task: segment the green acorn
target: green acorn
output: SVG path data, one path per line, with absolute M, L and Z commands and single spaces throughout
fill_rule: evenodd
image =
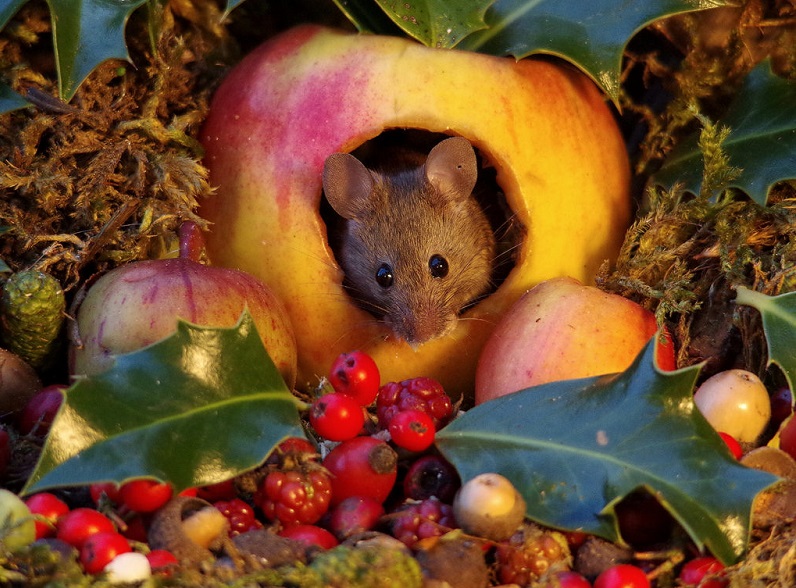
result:
M 59 281 L 47 274 L 32 269 L 12 274 L 3 286 L 0 302 L 0 326 L 2 326 L 2 340 L 5 347 L 18 355 L 36 369 L 44 368 L 59 342 L 58 337 L 64 322 L 66 305 L 64 293 Z

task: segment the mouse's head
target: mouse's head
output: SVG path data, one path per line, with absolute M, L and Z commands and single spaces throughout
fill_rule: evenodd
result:
M 346 276 L 346 286 L 360 305 L 385 321 L 396 335 L 414 345 L 445 335 L 455 327 L 460 311 L 488 290 L 492 272 L 495 247 L 494 236 L 488 221 L 472 194 L 477 177 L 477 162 L 472 146 L 464 138 L 454 137 L 443 141 L 432 149 L 423 165 L 389 171 L 371 171 L 350 154 L 334 154 L 327 159 L 324 171 L 324 191 L 331 206 L 346 221 L 341 238 L 339 260 Z

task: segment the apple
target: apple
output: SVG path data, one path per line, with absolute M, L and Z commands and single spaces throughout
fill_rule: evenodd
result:
M 199 255 L 194 233 L 189 240 L 181 234 L 181 257 L 133 262 L 116 268 L 100 277 L 89 289 L 77 312 L 77 334 L 70 343 L 70 370 L 73 375 L 93 375 L 112 367 L 115 355 L 134 351 L 167 337 L 176 331 L 178 318 L 200 326 L 213 327 L 232 327 L 236 325 L 244 309 L 248 309 L 265 347 L 289 387 L 294 386 L 296 374 L 296 346 L 292 326 L 284 306 L 271 289 L 251 275 L 235 269 L 207 266 L 187 256 Z
M 285 303 L 294 325 L 298 348 L 298 384 L 314 384 L 341 352 L 359 349 L 374 357 L 386 382 L 422 375 L 439 380 L 451 395 L 472 394 L 476 363 L 481 349 L 501 315 L 528 287 L 551 277 L 567 274 L 589 283 L 603 260 L 615 257 L 631 217 L 627 152 L 615 121 L 596 85 L 576 69 L 541 60 L 502 58 L 455 50 L 431 49 L 404 38 L 351 34 L 313 25 L 301 25 L 265 42 L 232 70 L 217 91 L 200 135 L 211 182 L 218 191 L 201 202 L 199 214 L 211 222 L 207 243 L 212 262 L 250 272 L 272 287 Z M 328 242 L 326 225 L 320 214 L 323 164 L 332 153 L 353 151 L 386 130 L 407 129 L 465 137 L 497 172 L 496 180 L 515 219 L 523 228 L 513 270 L 496 291 L 465 312 L 452 333 L 413 347 L 392 334 L 388 327 L 355 305 L 342 286 L 344 275 Z
M 476 404 L 526 388 L 554 381 L 587 377 L 620 372 L 628 368 L 643 348 L 658 331 L 654 314 L 631 300 L 581 283 L 573 278 L 561 277 L 548 280 L 529 290 L 504 315 L 484 347 L 477 368 L 475 391 Z M 658 345 L 656 359 L 659 367 L 674 367 L 673 344 Z

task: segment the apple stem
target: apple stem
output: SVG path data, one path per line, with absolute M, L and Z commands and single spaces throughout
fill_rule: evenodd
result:
M 189 259 L 193 261 L 200 262 L 206 259 L 205 241 L 200 228 L 194 221 L 183 221 L 179 228 L 179 257 L 185 259 Z

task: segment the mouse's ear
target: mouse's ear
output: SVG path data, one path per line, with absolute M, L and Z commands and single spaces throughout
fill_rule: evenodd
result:
M 354 219 L 369 208 L 370 196 L 373 185 L 373 179 L 369 170 L 355 157 L 346 153 L 336 153 L 329 156 L 325 161 L 323 175 L 323 187 L 325 196 L 332 207 L 339 215 L 346 219 Z
M 442 194 L 449 194 L 463 199 L 470 196 L 477 180 L 477 163 L 475 153 L 470 143 L 462 137 L 452 137 L 442 141 L 433 148 L 429 154 L 425 164 L 425 175 L 429 182 Z

